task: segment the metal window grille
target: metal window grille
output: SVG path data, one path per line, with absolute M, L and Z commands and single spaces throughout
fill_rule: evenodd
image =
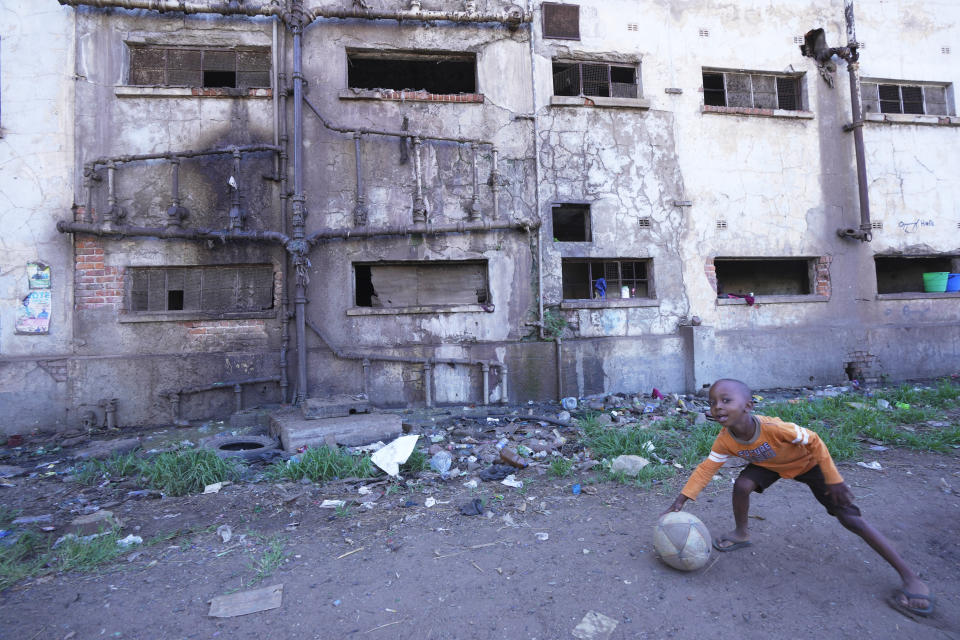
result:
M 581 96 L 637 98 L 639 93 L 638 76 L 636 67 L 600 63 L 576 63 L 554 62 L 553 69 L 554 95 L 563 96 Z
M 718 220 L 716 223 L 716 228 L 719 230 L 726 230 L 728 226 L 728 224 L 726 220 Z
M 793 110 L 801 110 L 800 79 L 795 76 L 768 74 L 755 74 L 724 72 L 710 72 L 704 71 L 703 78 L 704 105 L 716 106 Z
M 701 37 L 705 38 L 710 36 L 710 32 L 709 29 L 705 28 L 700 28 L 699 31 L 699 37 Z
M 257 88 L 270 87 L 270 52 L 265 50 L 202 49 L 131 46 L 130 51 L 130 68 L 129 81 L 130 85 L 204 87 Z
M 566 259 L 562 262 L 563 295 L 564 299 L 599 299 L 603 289 L 605 299 L 617 299 L 627 297 L 646 298 L 652 296 L 652 284 L 649 278 L 649 260 L 600 260 Z M 604 279 L 605 286 L 598 286 L 600 278 Z M 623 295 L 625 286 L 627 295 Z
M 946 85 L 923 85 L 864 82 L 861 86 L 863 113 L 921 114 L 938 115 L 948 115 Z
M 579 5 L 571 4 L 543 3 L 542 8 L 543 23 L 542 28 L 544 38 L 559 39 L 580 40 L 579 23 Z
M 639 218 L 639 227 L 644 228 L 651 228 L 652 224 L 651 219 L 647 217 L 642 217 L 644 218 Z
M 129 270 L 128 299 L 128 310 L 133 313 L 196 312 L 214 314 L 247 313 L 265 311 L 273 308 L 274 269 L 268 265 L 226 267 L 134 268 Z
M 627 30 L 635 32 L 638 31 L 638 24 L 636 23 L 628 23 L 627 26 Z

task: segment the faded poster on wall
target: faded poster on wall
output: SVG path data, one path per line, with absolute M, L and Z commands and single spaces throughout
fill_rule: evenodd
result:
M 16 334 L 47 334 L 49 330 L 51 307 L 51 293 L 49 289 L 32 291 L 25 297 L 17 311 L 16 324 Z
M 29 289 L 33 290 L 42 289 L 50 289 L 51 275 L 51 270 L 49 266 L 41 262 L 28 262 L 27 267 L 29 282 Z

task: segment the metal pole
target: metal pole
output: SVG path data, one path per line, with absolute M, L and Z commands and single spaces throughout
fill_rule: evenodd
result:
M 481 211 L 479 203 L 479 180 L 478 157 L 478 145 L 474 143 L 470 145 L 472 158 L 472 173 L 473 187 L 472 200 L 469 213 L 469 219 L 475 221 L 479 219 L 481 215 Z
M 482 405 L 489 405 L 489 379 L 490 365 L 486 363 L 481 364 L 483 391 Z
M 424 375 L 425 400 L 426 406 L 429 408 L 433 406 L 432 388 L 433 384 L 432 370 L 432 366 L 430 362 L 425 362 L 423 367 Z
M 415 186 L 413 213 L 413 221 L 417 223 L 426 222 L 426 209 L 423 197 L 423 193 L 420 152 L 421 142 L 420 137 L 413 137 L 413 144 Z
M 363 179 L 361 157 L 361 148 L 362 134 L 357 131 L 354 135 L 355 158 L 356 168 L 356 202 L 354 212 L 354 222 L 355 226 L 364 226 L 367 224 L 368 214 L 366 203 L 366 199 L 363 186 Z
M 850 50 L 850 56 L 847 62 L 849 77 L 851 97 L 852 122 L 851 127 L 854 137 L 860 210 L 860 223 L 859 232 L 853 236 L 863 241 L 870 241 L 872 235 L 871 231 L 869 197 L 866 170 L 863 131 L 862 97 L 859 70 L 859 56 L 858 49 L 859 45 L 856 40 L 853 0 L 845 0 L 845 12 L 847 39 L 847 45 Z
M 308 395 L 307 383 L 306 314 L 307 256 L 308 245 L 303 240 L 305 233 L 305 198 L 303 188 L 303 124 L 302 111 L 303 105 L 302 34 L 304 23 L 302 0 L 293 0 L 289 26 L 293 36 L 294 126 L 293 144 L 294 156 L 294 187 L 292 220 L 293 226 L 292 234 L 294 239 L 288 250 L 292 250 L 295 269 L 295 314 L 297 337 L 297 390 L 295 404 L 302 404 Z

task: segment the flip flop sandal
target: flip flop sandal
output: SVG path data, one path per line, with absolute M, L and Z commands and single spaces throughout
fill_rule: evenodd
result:
M 897 589 L 887 599 L 889 605 L 897 611 L 909 617 L 919 616 L 924 617 L 930 616 L 934 610 L 934 604 L 935 598 L 930 594 L 917 594 L 905 591 L 901 589 Z M 923 608 L 912 607 L 899 601 L 899 597 L 902 596 L 908 600 L 915 599 L 921 599 L 926 600 L 930 603 L 927 607 Z
M 725 538 L 715 538 L 712 542 L 713 548 L 721 552 L 728 552 L 748 547 L 752 545 L 752 541 L 735 541 Z M 721 546 L 721 542 L 728 542 L 732 544 L 725 546 Z

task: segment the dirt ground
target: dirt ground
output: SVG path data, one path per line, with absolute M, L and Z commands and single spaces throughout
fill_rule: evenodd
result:
M 679 638 L 960 638 L 960 492 L 946 493 L 940 481 L 960 489 L 960 451 L 946 455 L 891 450 L 868 453 L 884 467 L 880 472 L 845 463 L 839 465 L 866 517 L 885 533 L 930 586 L 937 599 L 935 616 L 918 622 L 890 609 L 884 600 L 899 583 L 895 572 L 861 541 L 830 518 L 799 483 L 783 480 L 752 502 L 753 547 L 713 556 L 704 569 L 685 574 L 660 563 L 652 546 L 652 527 L 689 472 L 647 491 L 606 481 L 593 484 L 591 472 L 560 479 L 535 466 L 519 472 L 522 490 L 484 481 L 476 490 L 462 486 L 465 478 L 424 481 L 419 487 L 385 493 L 386 484 L 373 486 L 374 507 L 336 511 L 319 506 L 324 499 L 356 499 L 361 483 L 229 485 L 216 494 L 180 498 L 109 500 L 126 494 L 130 487 L 90 488 L 53 478 L 26 480 L 0 490 L 4 504 L 27 515 L 53 513 L 56 524 L 81 497 L 108 507 L 123 520 L 123 530 L 148 540 L 163 534 L 194 532 L 133 550 L 97 574 L 69 573 L 25 581 L 0 593 L 0 638 L 14 640 L 232 638 L 405 638 L 428 639 Z M 214 597 L 277 584 L 283 585 L 281 607 L 228 619 L 208 617 L 209 601 Z M 715 535 L 731 529 L 730 482 L 738 470 L 723 469 L 723 480 L 712 484 L 686 510 L 700 517 Z M 288 561 L 257 584 L 255 565 L 272 541 L 283 540 Z M 612 633 L 574 636 L 573 631 L 589 611 L 605 615 L 617 623 Z M 464 516 L 458 508 L 478 496 L 487 499 L 490 515 Z M 213 529 L 229 524 L 234 536 L 225 544 Z M 584 487 L 578 496 L 570 490 L 576 482 Z

